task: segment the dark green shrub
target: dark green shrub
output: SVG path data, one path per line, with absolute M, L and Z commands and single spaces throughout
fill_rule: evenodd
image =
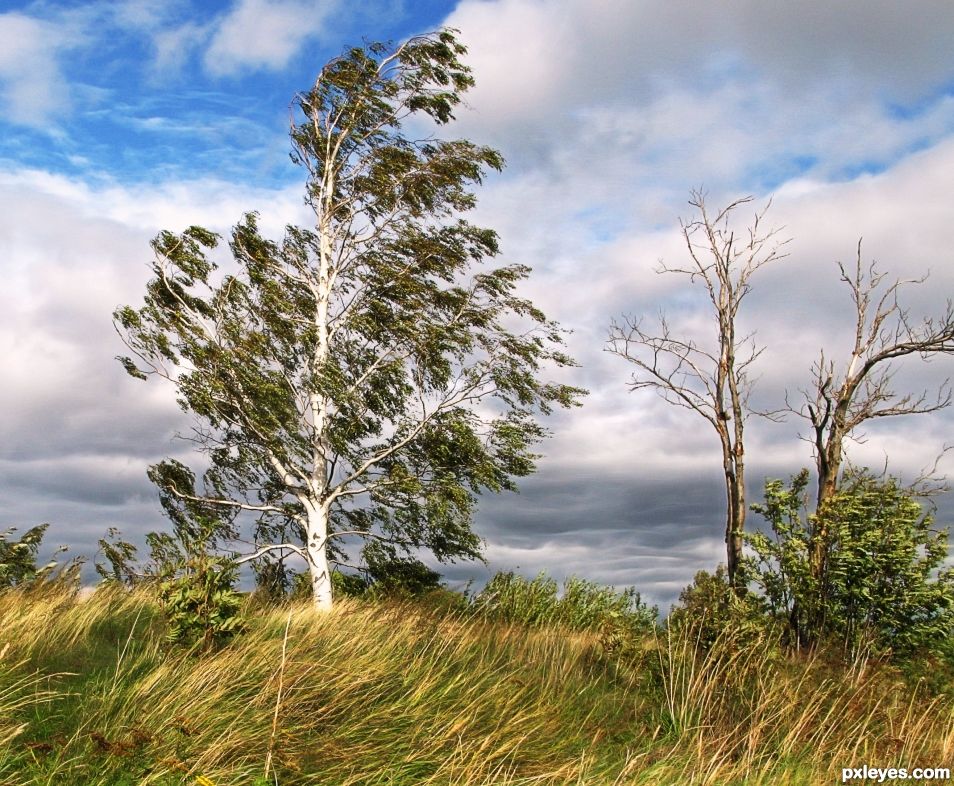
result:
M 764 637 L 779 639 L 780 628 L 766 612 L 765 602 L 752 593 L 740 598 L 729 583 L 725 565 L 719 565 L 715 573 L 700 571 L 695 575 L 693 583 L 685 588 L 680 594 L 678 602 L 672 609 L 667 619 L 667 627 L 693 638 L 700 650 L 709 651 L 718 641 L 720 646 L 732 648 L 747 645 Z
M 82 564 L 80 560 L 74 559 L 62 564 L 55 559 L 42 566 L 38 566 L 36 561 L 41 543 L 49 524 L 42 524 L 28 529 L 17 541 L 11 537 L 17 528 L 10 528 L 0 533 L 0 589 L 12 587 L 26 588 L 54 581 L 60 583 L 65 590 L 74 591 L 79 587 L 79 572 Z M 56 549 L 56 555 L 66 551 L 65 545 Z
M 441 587 L 426 592 L 418 596 L 414 600 L 416 606 L 425 611 L 430 611 L 440 615 L 463 615 L 469 612 L 470 606 L 467 595 L 445 587 Z
M 370 582 L 362 575 L 354 573 L 345 573 L 336 570 L 332 574 L 332 586 L 334 595 L 352 597 L 364 597 L 370 586 Z M 307 591 L 306 597 L 311 597 L 311 578 L 309 573 L 301 574 Z
M 127 586 L 131 586 L 137 583 L 144 577 L 138 572 L 136 562 L 137 550 L 134 545 L 121 539 L 119 529 L 110 527 L 107 531 L 106 536 L 98 541 L 99 551 L 94 561 L 94 566 L 97 573 L 104 581 Z M 99 558 L 100 554 L 107 564 L 103 564 Z
M 337 597 L 343 596 L 373 600 L 418 598 L 433 592 L 444 590 L 439 574 L 417 559 L 393 557 L 368 559 L 366 567 L 359 572 L 335 570 L 331 574 L 333 595 Z M 302 600 L 310 598 L 312 594 L 310 574 L 306 571 L 292 576 L 289 594 L 293 600 Z
M 151 562 L 143 572 L 158 585 L 159 596 L 169 628 L 169 640 L 177 644 L 207 650 L 223 644 L 243 629 L 240 613 L 244 598 L 234 589 L 239 567 L 234 559 L 216 554 L 219 538 L 234 538 L 236 534 L 232 528 L 233 511 L 202 502 L 193 497 L 194 478 L 189 470 L 176 462 L 168 462 L 149 469 L 149 476 L 159 487 L 160 501 L 173 526 L 171 533 L 150 533 L 145 537 L 151 551 Z M 184 495 L 172 492 L 174 488 L 190 490 Z
M 266 606 L 283 603 L 292 592 L 296 574 L 289 570 L 282 559 L 274 559 L 267 556 L 252 562 L 252 568 L 255 581 L 255 588 L 253 594 L 255 601 L 259 604 Z
M 238 572 L 234 561 L 202 554 L 189 557 L 174 574 L 159 584 L 159 596 L 169 627 L 169 640 L 176 644 L 210 650 L 226 642 L 243 628 L 240 615 L 243 598 L 234 588 Z
M 38 550 L 49 524 L 42 524 L 29 529 L 17 540 L 11 539 L 16 528 L 12 528 L 0 533 L 0 588 L 22 585 L 35 579 L 42 569 L 38 568 L 36 561 Z
M 363 554 L 367 566 L 365 573 L 369 585 L 367 591 L 373 597 L 407 598 L 420 596 L 442 588 L 441 575 L 416 558 L 398 556 L 395 551 L 383 544 L 375 543 L 365 547 Z

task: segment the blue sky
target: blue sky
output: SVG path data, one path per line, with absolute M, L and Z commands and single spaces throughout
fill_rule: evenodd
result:
M 899 278 L 931 271 L 930 286 L 907 291 L 912 315 L 937 313 L 954 291 L 954 260 L 949 231 L 954 215 L 954 3 L 924 0 L 912 8 L 889 0 L 776 4 L 688 0 L 465 0 L 461 2 L 260 0 L 209 3 L 135 1 L 0 3 L 0 481 L 0 527 L 51 521 L 50 540 L 89 554 L 107 526 L 118 526 L 134 540 L 163 523 L 144 468 L 166 455 L 189 456 L 171 436 L 186 425 L 169 391 L 135 384 L 113 359 L 121 350 L 109 320 L 116 305 L 139 303 L 148 274 L 149 240 L 159 231 L 200 223 L 224 233 L 248 209 L 260 210 L 264 229 L 277 237 L 286 222 L 308 222 L 301 201 L 301 173 L 288 161 L 288 107 L 296 91 L 308 88 L 325 61 L 362 40 L 398 39 L 445 25 L 460 28 L 477 82 L 449 132 L 500 148 L 509 167 L 486 181 L 474 219 L 499 230 L 505 259 L 534 267 L 525 293 L 573 332 L 569 347 L 582 366 L 564 377 L 593 391 L 581 410 L 555 415 L 538 474 L 522 484 L 522 494 L 482 500 L 478 520 L 490 567 L 455 566 L 447 574 L 456 581 L 514 567 L 634 585 L 664 605 L 702 568 L 712 568 L 722 556 L 718 442 L 687 414 L 626 386 L 631 368 L 603 350 L 611 318 L 666 310 L 702 342 L 710 337 L 698 295 L 679 278 L 655 275 L 656 263 L 683 258 L 677 220 L 689 216 L 689 189 L 705 187 L 714 206 L 743 195 L 774 201 L 767 220 L 792 238 L 789 258 L 758 278 L 742 322 L 768 347 L 759 364 L 756 402 L 771 408 L 809 382 L 808 372 L 821 347 L 838 358 L 850 337 L 852 313 L 834 261 L 850 261 L 861 236 L 865 255 Z M 954 435 L 951 412 L 876 424 L 851 450 L 852 461 L 914 477 Z M 752 498 L 766 477 L 790 475 L 812 460 L 796 417 L 783 424 L 751 421 L 748 449 Z M 954 359 L 899 367 L 898 388 L 919 390 L 952 375 Z
M 203 3 L 27 3 L 3 15 L 0 30 L 21 51 L 3 57 L 5 112 L 0 153 L 4 159 L 85 178 L 108 178 L 133 183 L 212 176 L 280 186 L 297 176 L 285 153 L 289 101 L 296 91 L 306 87 L 326 60 L 338 54 L 346 42 L 358 43 L 373 29 L 374 38 L 397 39 L 439 25 L 448 8 L 441 3 L 414 3 L 413 12 L 399 3 L 387 5 L 322 3 Z

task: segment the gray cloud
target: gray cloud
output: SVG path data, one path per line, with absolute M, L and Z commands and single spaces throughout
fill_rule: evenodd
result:
M 767 219 L 793 238 L 790 258 L 759 275 L 742 320 L 768 348 L 758 364 L 757 406 L 773 409 L 808 379 L 820 347 L 842 357 L 852 327 L 849 294 L 837 281 L 836 259 L 850 262 L 860 235 L 866 258 L 876 257 L 892 275 L 913 276 L 932 269 L 931 285 L 908 290 L 912 314 L 934 314 L 954 289 L 948 229 L 954 206 L 948 179 L 954 168 L 954 102 L 940 93 L 954 71 L 948 51 L 954 8 L 948 3 L 924 3 L 914 15 L 889 2 L 769 8 L 749 2 L 705 4 L 502 1 L 462 3 L 449 18 L 469 41 L 479 86 L 454 133 L 501 145 L 513 164 L 509 173 L 488 179 L 474 221 L 499 229 L 506 260 L 530 263 L 535 271 L 522 292 L 574 332 L 567 342 L 582 368 L 561 372 L 561 380 L 591 388 L 582 409 L 553 415 L 538 474 L 521 483 L 522 494 L 482 497 L 476 526 L 488 542 L 489 569 L 461 564 L 444 570 L 451 580 L 482 579 L 497 568 L 579 575 L 617 585 L 634 584 L 655 602 L 667 605 L 698 569 L 711 569 L 723 556 L 719 445 L 704 423 L 645 392 L 628 393 L 629 364 L 603 351 L 610 319 L 625 314 L 653 316 L 661 308 L 700 340 L 710 340 L 711 327 L 683 279 L 654 273 L 657 262 L 684 259 L 676 218 L 687 214 L 688 187 L 706 183 L 713 205 L 747 193 L 776 199 Z M 209 179 L 141 186 L 91 185 L 39 171 L 0 171 L 0 527 L 51 521 L 50 543 L 69 542 L 89 554 L 108 526 L 120 526 L 134 541 L 163 524 L 144 469 L 164 455 L 185 450 L 171 435 L 189 426 L 168 389 L 128 379 L 112 358 L 123 351 L 108 320 L 115 305 L 140 302 L 148 272 L 148 240 L 160 229 L 199 223 L 223 232 L 247 209 L 260 208 L 265 232 L 278 237 L 285 222 L 308 222 L 297 187 L 276 191 Z M 850 447 L 852 461 L 880 468 L 887 453 L 891 469 L 911 480 L 954 432 L 954 412 L 928 417 L 886 421 L 868 429 L 868 442 Z M 811 463 L 810 448 L 797 437 L 804 424 L 792 418 L 781 425 L 754 418 L 749 425 L 750 493 L 755 500 L 765 477 L 784 477 Z M 942 359 L 928 366 L 908 362 L 899 367 L 899 388 L 932 387 L 952 373 L 952 362 Z M 156 6 L 143 2 L 134 17 L 155 29 Z M 940 468 L 954 471 L 950 454 Z
M 669 93 L 676 84 L 695 83 L 707 90 L 739 73 L 756 82 L 782 85 L 796 101 L 825 85 L 851 95 L 860 87 L 902 103 L 919 101 L 945 85 L 951 77 L 949 34 L 954 27 L 954 10 L 943 0 L 920 4 L 916 15 L 888 0 L 869 2 L 859 0 L 833 5 L 820 0 L 768 7 L 754 0 L 742 0 L 716 5 L 696 2 L 673 3 L 662 0 L 612 0 L 596 5 L 579 0 L 555 3 L 538 0 L 465 1 L 448 18 L 447 23 L 460 27 L 470 46 L 475 68 L 487 84 L 479 88 L 487 97 L 504 92 L 487 110 L 520 121 L 560 104 L 566 107 L 638 102 Z

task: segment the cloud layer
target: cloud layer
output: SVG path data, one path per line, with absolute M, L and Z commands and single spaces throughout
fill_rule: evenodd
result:
M 698 569 L 713 567 L 723 554 L 718 443 L 702 422 L 645 392 L 629 393 L 630 365 L 603 350 L 612 318 L 668 313 L 676 326 L 707 342 L 713 333 L 699 292 L 678 276 L 656 274 L 659 260 L 678 265 L 685 253 L 677 228 L 691 187 L 706 186 L 712 206 L 751 193 L 756 202 L 737 217 L 742 229 L 756 207 L 775 197 L 766 220 L 792 238 L 789 257 L 758 276 L 741 322 L 764 346 L 755 403 L 770 410 L 806 384 L 820 348 L 841 359 L 853 328 L 849 292 L 838 282 L 836 260 L 852 263 L 857 243 L 892 276 L 914 277 L 931 270 L 930 284 L 905 291 L 912 315 L 938 313 L 954 288 L 949 235 L 954 165 L 954 60 L 949 53 L 954 5 L 925 1 L 914 15 L 892 2 L 804 3 L 775 9 L 747 0 L 723 4 L 562 0 L 464 0 L 443 21 L 462 30 L 478 85 L 449 132 L 501 147 L 511 166 L 483 186 L 474 220 L 499 230 L 506 259 L 533 265 L 524 293 L 572 331 L 568 347 L 582 365 L 561 378 L 592 390 L 582 409 L 553 416 L 538 474 L 524 482 L 521 494 L 482 499 L 477 526 L 488 542 L 489 568 L 574 573 L 615 584 L 635 584 L 655 602 L 670 602 Z M 199 223 L 224 232 L 247 209 L 261 210 L 264 229 L 277 238 L 286 222 L 308 222 L 294 173 L 271 174 L 284 154 L 287 95 L 261 75 L 301 77 L 297 59 L 322 61 L 353 41 L 334 37 L 342 8 L 330 3 L 239 1 L 213 17 L 188 3 L 89 4 L 83 14 L 51 4 L 42 18 L 28 9 L 0 17 L 0 96 L 10 129 L 0 169 L 0 353 L 3 359 L 0 409 L 0 526 L 52 520 L 51 543 L 70 541 L 89 553 L 107 526 L 120 526 L 134 539 L 163 524 L 144 474 L 148 463 L 186 448 L 170 439 L 188 426 L 170 391 L 128 379 L 112 357 L 123 351 L 108 319 L 116 305 L 139 303 L 148 273 L 149 239 L 159 230 Z M 852 461 L 913 476 L 933 460 L 954 422 L 949 412 L 877 423 L 851 451 Z M 764 478 L 789 475 L 812 461 L 796 418 L 780 425 L 755 418 L 749 424 L 750 493 L 755 497 Z M 103 85 L 72 77 L 67 58 L 98 41 L 92 20 L 150 54 L 134 105 L 129 86 L 105 72 Z M 108 145 L 95 162 L 70 169 L 68 157 L 95 155 L 79 144 L 87 114 L 125 113 L 123 128 L 143 150 Z M 927 365 L 908 360 L 897 367 L 901 390 L 935 387 L 953 371 L 949 358 Z M 60 130 L 41 166 L 28 156 L 31 128 L 53 121 Z M 433 18 L 405 18 L 404 35 L 434 26 Z M 205 143 L 204 161 L 220 175 L 187 172 Z M 384 3 L 361 13 L 393 20 L 396 6 Z M 173 100 L 169 85 L 188 79 L 189 99 Z M 484 574 L 468 565 L 447 572 L 455 580 Z M 391 36 L 383 21 L 367 38 Z

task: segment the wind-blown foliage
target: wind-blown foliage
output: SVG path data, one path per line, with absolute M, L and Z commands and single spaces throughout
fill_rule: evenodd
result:
M 12 537 L 17 528 L 10 528 L 0 533 L 0 589 L 17 586 L 23 586 L 58 575 L 69 583 L 76 577 L 80 564 L 75 559 L 61 566 L 54 558 L 44 565 L 38 565 L 37 560 L 39 549 L 49 524 L 41 524 L 28 529 L 17 540 Z M 66 551 L 66 547 L 62 546 L 56 550 L 56 554 Z
M 573 576 L 564 579 L 562 596 L 558 594 L 558 583 L 543 572 L 530 580 L 512 572 L 498 572 L 472 600 L 471 609 L 476 615 L 530 626 L 559 625 L 576 630 L 603 631 L 624 629 L 631 633 L 641 635 L 655 629 L 659 608 L 647 604 L 633 586 L 619 591 Z
M 895 671 L 879 665 L 856 672 L 818 658 L 786 657 L 768 643 L 701 649 L 693 629 L 644 634 L 632 647 L 607 653 L 597 635 L 544 624 L 533 627 L 429 610 L 416 603 L 361 603 L 345 599 L 332 612 L 319 614 L 299 603 L 249 614 L 249 630 L 226 647 L 195 657 L 168 651 L 159 611 L 150 593 L 107 587 L 80 603 L 52 584 L 39 592 L 0 592 L 0 782 L 14 786 L 106 786 L 203 784 L 309 786 L 315 785 L 516 786 L 707 784 L 714 786 L 767 786 L 830 783 L 846 762 L 949 762 L 954 736 L 952 700 L 900 682 Z
M 954 570 L 943 567 L 947 554 L 947 530 L 934 530 L 932 516 L 924 511 L 916 499 L 893 478 L 881 479 L 861 471 L 849 471 L 837 492 L 809 517 L 804 506 L 808 474 L 805 470 L 793 479 L 789 488 L 777 480 L 766 483 L 765 503 L 752 507 L 769 521 L 775 538 L 756 532 L 747 538 L 758 556 L 756 578 L 775 613 L 786 616 L 797 639 L 810 643 L 833 637 L 852 653 L 871 647 L 877 652 L 890 652 L 900 658 L 940 650 L 954 629 Z M 811 568 L 812 534 L 818 530 L 813 518 L 825 519 L 825 572 L 819 579 Z
M 168 639 L 176 644 L 208 650 L 225 643 L 242 630 L 243 624 L 240 614 L 243 597 L 234 589 L 239 567 L 233 560 L 213 554 L 221 538 L 235 537 L 230 518 L 222 518 L 222 508 L 182 498 L 166 490 L 152 470 L 149 477 L 160 486 L 160 502 L 173 525 L 172 532 L 151 532 L 146 537 L 150 550 L 150 563 L 143 574 L 155 580 L 159 599 L 169 628 Z M 176 478 L 179 488 L 192 488 L 195 480 L 190 470 L 171 462 L 164 469 L 175 467 L 180 471 Z
M 0 532 L 0 587 L 13 586 L 29 581 L 36 576 L 38 569 L 36 565 L 36 558 L 38 549 L 48 525 L 44 524 L 29 529 L 17 540 L 12 540 L 13 530 L 9 529 L 4 532 Z
M 175 382 L 182 408 L 197 417 L 196 439 L 211 465 L 198 489 L 181 463 L 165 462 L 151 472 L 164 492 L 208 511 L 217 507 L 227 528 L 243 510 L 257 517 L 257 559 L 270 553 L 297 554 L 308 561 L 316 604 L 331 605 L 330 560 L 343 556 L 343 537 L 379 538 L 407 550 L 428 549 L 440 560 L 479 557 L 481 543 L 470 526 L 476 493 L 514 489 L 514 479 L 534 471 L 534 445 L 547 434 L 535 416 L 576 402 L 582 390 L 538 379 L 543 365 L 573 365 L 559 349 L 563 331 L 515 290 L 530 269 L 518 264 L 472 270 L 498 252 L 497 235 L 460 217 L 476 203 L 471 188 L 504 163 L 498 152 L 466 141 L 411 137 L 402 131 L 405 121 L 447 123 L 472 79 L 452 30 L 413 38 L 395 49 L 380 43 L 352 49 L 324 67 L 312 89 L 296 97 L 292 159 L 307 171 L 306 202 L 315 214 L 313 227 L 288 226 L 280 243 L 261 236 L 256 213 L 248 213 L 232 232 L 230 247 L 237 270 L 219 276 L 211 254 L 220 238 L 203 227 L 159 234 L 153 242 L 156 257 L 143 308 L 118 308 L 114 319 L 134 357 L 120 358 L 133 377 L 157 374 Z

